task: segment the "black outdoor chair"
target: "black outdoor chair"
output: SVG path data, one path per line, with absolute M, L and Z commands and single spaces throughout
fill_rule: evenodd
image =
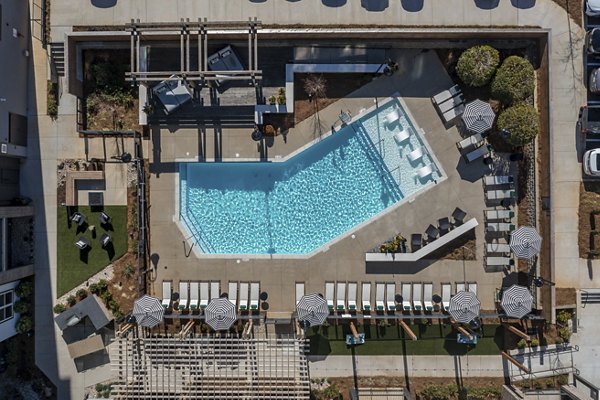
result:
M 438 220 L 440 233 L 443 235 L 449 232 L 450 228 L 450 225 L 449 218 L 445 217 Z
M 109 234 L 104 233 L 100 238 L 100 242 L 103 248 L 107 246 L 112 240 Z
M 422 247 L 423 242 L 423 238 L 421 234 L 412 234 L 411 237 L 411 248 L 413 252 L 414 252 Z
M 466 212 L 465 212 L 461 209 L 457 207 L 456 207 L 453 213 L 452 212 L 452 217 L 454 221 L 454 225 L 456 226 L 460 225 L 464 223 L 464 219 L 466 216 Z
M 90 244 L 88 238 L 81 236 L 75 244 L 80 250 L 85 250 L 89 245 Z
M 432 241 L 438 238 L 440 232 L 439 231 L 436 227 L 431 224 L 430 224 L 426 231 L 427 239 L 428 241 Z

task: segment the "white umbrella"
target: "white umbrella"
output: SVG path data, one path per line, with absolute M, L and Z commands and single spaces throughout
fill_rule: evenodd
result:
M 542 239 L 541 237 L 534 227 L 523 226 L 511 233 L 510 242 L 510 246 L 512 251 L 518 258 L 531 259 L 540 252 Z
M 165 311 L 159 299 L 146 295 L 145 295 L 135 301 L 132 316 L 135 318 L 138 325 L 151 328 L 159 324 L 163 320 L 164 312 Z
M 299 301 L 296 307 L 299 320 L 308 322 L 312 326 L 322 325 L 329 315 L 329 311 L 326 300 L 317 294 L 309 294 L 303 296 Z
M 521 319 L 531 311 L 533 303 L 533 298 L 528 288 L 517 285 L 513 285 L 504 291 L 502 296 L 501 305 L 508 317 Z
M 236 320 L 237 319 L 237 315 L 235 307 L 227 298 L 213 298 L 204 310 L 206 323 L 212 327 L 216 331 L 229 329 Z
M 492 128 L 495 117 L 495 114 L 489 103 L 476 99 L 466 105 L 462 117 L 466 128 L 470 131 L 481 134 Z
M 468 323 L 479 316 L 480 306 L 480 301 L 473 292 L 460 291 L 451 298 L 448 312 L 455 321 L 463 323 Z

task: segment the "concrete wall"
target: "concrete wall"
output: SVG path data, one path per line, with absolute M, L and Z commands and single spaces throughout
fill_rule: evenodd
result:
M 14 314 L 12 318 L 8 320 L 3 323 L 0 323 L 0 342 L 1 342 L 15 335 L 16 333 L 15 327 L 17 322 L 19 318 L 19 314 Z M 18 285 L 19 281 L 15 281 L 6 284 L 0 285 L 0 293 L 10 290 L 12 290 Z M 16 301 L 16 294 L 12 302 Z

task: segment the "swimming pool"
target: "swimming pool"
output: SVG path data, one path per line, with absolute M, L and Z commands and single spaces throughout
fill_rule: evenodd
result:
M 250 162 L 180 163 L 180 217 L 204 253 L 219 254 L 305 254 L 313 251 L 392 206 L 432 184 L 442 176 L 439 167 L 430 178 L 422 180 L 415 176 L 415 169 L 436 161 L 427 153 L 421 161 L 411 163 L 406 156 L 410 150 L 426 143 L 398 100 L 393 99 L 355 120 L 340 130 L 282 162 Z M 411 130 L 410 144 L 400 148 L 393 137 L 404 126 Z M 400 122 L 388 126 L 384 117 L 395 108 L 401 112 Z

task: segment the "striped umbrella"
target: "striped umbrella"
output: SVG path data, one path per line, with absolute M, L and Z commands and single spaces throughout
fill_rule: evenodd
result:
M 297 304 L 296 308 L 299 320 L 308 322 L 312 326 L 322 325 L 330 313 L 325 299 L 317 294 L 309 294 L 302 297 Z
M 533 298 L 527 287 L 517 285 L 513 285 L 504 291 L 502 296 L 501 305 L 507 316 L 509 317 L 521 319 L 531 311 L 533 303 Z
M 159 299 L 146 295 L 145 295 L 135 301 L 132 316 L 135 318 L 138 325 L 151 328 L 159 324 L 163 320 L 164 312 L 165 311 Z
M 224 298 L 216 298 L 212 299 L 204 310 L 206 323 L 212 327 L 216 331 L 229 329 L 236 320 L 237 319 L 237 315 L 235 307 L 228 299 L 223 297 Z
M 480 301 L 473 292 L 460 291 L 451 298 L 448 312 L 455 321 L 463 323 L 468 323 L 479 316 L 480 306 Z
M 475 133 L 481 134 L 492 128 L 495 117 L 495 114 L 489 103 L 476 99 L 466 105 L 462 116 L 466 129 Z
M 531 259 L 540 252 L 542 239 L 541 237 L 534 227 L 523 226 L 512 232 L 510 239 L 510 248 L 517 257 L 527 259 Z

